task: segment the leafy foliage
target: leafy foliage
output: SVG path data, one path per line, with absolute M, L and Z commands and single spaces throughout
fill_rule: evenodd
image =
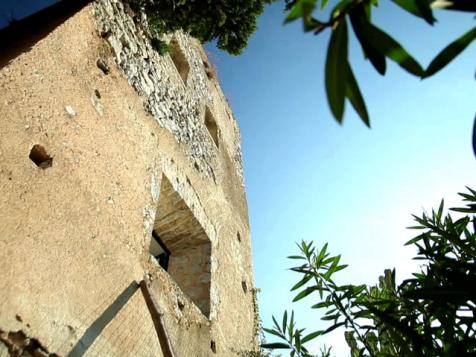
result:
M 286 23 L 302 19 L 304 32 L 311 32 L 317 35 L 328 29 L 332 32 L 328 46 L 325 70 L 325 85 L 329 106 L 334 117 L 341 124 L 344 117 L 346 100 L 348 100 L 366 126 L 370 127 L 370 118 L 366 104 L 349 60 L 348 42 L 349 31 L 353 31 L 362 49 L 364 57 L 368 60 L 379 74 L 386 75 L 387 60 L 395 62 L 405 71 L 422 79 L 433 76 L 452 61 L 476 39 L 476 26 L 456 39 L 435 56 L 426 69 L 398 42 L 372 22 L 372 11 L 379 4 L 379 0 L 297 0 L 285 0 Z M 240 54 L 246 46 L 250 36 L 257 28 L 257 19 L 264 10 L 264 6 L 277 0 L 208 0 L 204 1 L 184 0 L 126 0 L 134 11 L 147 13 L 149 26 L 153 34 L 151 44 L 160 54 L 168 52 L 167 44 L 161 39 L 161 35 L 181 29 L 202 42 L 216 41 L 219 48 L 235 55 Z M 418 17 L 433 26 L 436 22 L 432 9 L 445 9 L 476 13 L 476 2 L 472 0 L 391 0 L 411 15 Z M 334 6 L 327 20 L 317 19 L 317 15 L 323 16 L 325 10 L 332 2 Z M 476 140 L 473 140 L 473 149 L 476 155 Z
M 416 258 L 422 262 L 421 271 L 413 274 L 413 278 L 404 281 L 397 287 L 395 281 L 395 270 L 385 270 L 377 286 L 355 285 L 340 285 L 334 281 L 335 274 L 347 266 L 340 264 L 340 256 L 332 256 L 327 250 L 327 243 L 320 250 L 303 240 L 298 246 L 301 253 L 287 258 L 303 263 L 291 268 L 302 277 L 290 290 L 297 293 L 293 302 L 312 296 L 319 301 L 310 308 L 323 311 L 322 320 L 331 322 L 328 328 L 307 334 L 296 326 L 293 313 L 288 321 L 288 312 L 284 313 L 281 325 L 273 316 L 274 328 L 263 329 L 270 334 L 280 338 L 283 342 L 267 344 L 265 347 L 289 349 L 291 356 L 305 357 L 310 355 L 304 344 L 341 327 L 345 327 L 345 338 L 353 356 L 461 356 L 476 353 L 476 218 L 468 215 L 455 220 L 448 214 L 443 217 L 444 205 L 442 201 L 437 211 L 433 210 L 430 215 L 413 216 L 417 224 L 412 229 L 420 230 L 420 234 L 405 244 L 418 247 Z M 476 214 L 476 191 L 468 188 L 469 193 L 459 193 L 468 206 L 451 209 L 458 212 Z
M 351 27 L 360 44 L 364 55 L 379 74 L 385 75 L 387 59 L 393 61 L 409 73 L 423 79 L 433 75 L 443 68 L 459 55 L 476 37 L 476 26 L 471 29 L 446 47 L 434 58 L 426 69 L 398 42 L 372 22 L 372 9 L 378 5 L 379 0 L 339 0 L 331 11 L 327 21 L 316 18 L 314 14 L 320 14 L 329 4 L 329 0 L 286 0 L 286 23 L 301 19 L 305 32 L 313 32 L 316 36 L 329 28 L 332 32 L 329 42 L 325 70 L 325 80 L 327 97 L 331 111 L 336 120 L 341 123 L 343 119 L 345 107 L 345 99 L 349 100 L 360 117 L 366 125 L 370 127 L 370 121 L 365 102 L 353 73 L 351 65 L 348 59 L 348 29 L 347 22 L 350 21 Z M 433 8 L 441 8 L 461 11 L 476 12 L 476 2 L 465 0 L 444 1 L 440 0 L 391 0 L 409 13 L 422 19 L 432 26 L 436 21 L 433 12 Z
M 159 34 L 167 33 L 181 29 L 203 42 L 217 40 L 217 47 L 233 54 L 240 54 L 246 46 L 248 38 L 256 29 L 256 19 L 262 13 L 265 4 L 272 2 L 274 0 L 243 0 L 239 1 L 225 0 L 210 0 L 204 1 L 182 0 L 128 0 L 131 6 L 136 10 L 143 11 L 147 14 L 151 29 Z

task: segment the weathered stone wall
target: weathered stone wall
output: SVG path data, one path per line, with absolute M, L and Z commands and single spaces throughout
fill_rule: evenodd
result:
M 0 355 L 20 349 L 63 355 L 79 350 L 93 356 L 162 355 L 143 299 L 135 284 L 147 274 L 152 280 L 152 288 L 178 356 L 228 356 L 256 348 L 253 310 L 251 252 L 238 127 L 216 79 L 207 75 L 207 57 L 196 41 L 180 33 L 173 35 L 190 67 L 185 84 L 170 55 L 160 56 L 151 48 L 146 31 L 132 13 L 117 0 L 105 0 L 87 7 L 0 69 L 0 272 Z M 160 211 L 162 181 L 165 176 L 208 244 L 208 249 L 189 252 L 209 263 L 209 315 L 204 314 L 170 275 L 152 261 L 149 252 L 152 230 Z M 207 130 L 205 116 L 207 106 L 218 128 L 218 146 Z M 37 165 L 29 157 L 36 144 L 45 149 L 46 161 Z M 105 325 L 108 315 L 114 317 Z
M 180 33 L 173 34 L 174 40 L 180 48 L 190 68 L 186 82 L 181 78 L 179 72 L 175 70 L 170 56 L 164 57 L 159 55 L 152 47 L 146 29 L 135 24 L 144 24 L 143 16 L 127 13 L 128 6 L 117 0 L 109 0 L 95 3 L 94 12 L 99 32 L 112 47 L 116 62 L 123 71 L 129 82 L 143 99 L 145 109 L 152 114 L 158 123 L 172 132 L 178 141 L 187 143 L 189 150 L 189 154 L 197 164 L 198 169 L 210 177 L 215 177 L 214 168 L 216 164 L 216 151 L 212 140 L 203 124 L 206 105 L 213 109 L 215 104 L 209 91 L 208 80 L 203 61 L 203 57 L 200 53 L 201 49 L 196 46 L 190 46 L 191 39 Z M 225 130 L 231 135 L 231 139 L 227 143 L 234 159 L 236 169 L 242 178 L 242 167 L 240 141 L 236 124 L 232 121 Z M 220 102 L 216 105 L 222 106 Z

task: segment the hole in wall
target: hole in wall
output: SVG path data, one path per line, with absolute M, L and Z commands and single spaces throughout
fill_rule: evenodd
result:
M 111 35 L 111 31 L 107 30 L 105 31 L 101 31 L 100 36 L 102 37 L 100 38 L 106 39 L 110 37 Z
M 241 242 L 241 236 L 239 232 L 237 232 L 237 238 L 238 242 L 242 243 Z
M 209 80 L 211 80 L 217 78 L 216 68 L 211 64 L 207 61 L 203 61 L 203 64 L 205 72 Z
M 210 288 L 211 272 L 210 268 L 211 242 L 203 228 L 193 213 L 177 191 L 173 187 L 169 180 L 163 175 L 160 191 L 158 207 L 153 229 L 153 236 L 151 240 L 150 252 L 158 264 L 167 271 L 181 289 L 201 311 L 208 318 L 210 311 Z M 160 257 L 167 249 L 169 253 L 166 268 Z M 164 245 L 159 249 L 160 244 L 155 237 L 160 237 L 160 242 Z
M 242 288 L 245 294 L 246 292 L 247 294 L 248 289 L 247 284 L 245 280 L 243 280 L 242 283 Z
M 51 167 L 53 162 L 53 157 L 49 156 L 44 147 L 38 144 L 35 144 L 32 148 L 30 152 L 29 157 L 35 164 L 36 165 L 41 168 L 44 169 Z
M 169 44 L 170 54 L 172 60 L 180 76 L 185 84 L 187 83 L 188 75 L 190 70 L 190 66 L 180 45 L 177 39 L 173 38 Z
M 219 130 L 215 119 L 211 111 L 208 107 L 206 107 L 205 114 L 205 125 L 217 148 L 219 147 Z
M 213 353 L 216 353 L 216 344 L 214 340 L 211 340 L 210 345 L 210 349 L 211 349 Z
M 100 94 L 99 90 L 95 89 L 94 92 L 95 96 L 99 99 L 101 98 L 101 94 Z
M 181 311 L 183 310 L 185 306 L 184 302 L 180 299 L 178 297 L 177 301 L 177 305 L 178 307 Z
M 10 352 L 9 356 L 58 356 L 55 354 L 49 354 L 47 350 L 37 339 L 29 337 L 22 329 L 17 331 L 11 331 L 7 333 L 5 332 L 0 340 L 0 345 L 5 345 Z
M 155 230 L 152 231 L 152 236 L 149 253 L 155 258 L 156 262 L 166 271 L 168 270 L 168 266 L 171 253 L 170 251 Z
M 202 61 L 203 67 L 204 65 L 205 72 L 208 78 L 211 79 L 212 77 L 210 70 L 210 67 L 207 61 Z
M 106 75 L 109 74 L 110 70 L 110 69 L 107 63 L 104 59 L 100 58 L 99 58 L 96 63 L 97 67 Z

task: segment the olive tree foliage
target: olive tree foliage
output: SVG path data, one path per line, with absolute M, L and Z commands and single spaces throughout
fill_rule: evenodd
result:
M 401 44 L 380 28 L 372 20 L 372 10 L 379 4 L 379 0 L 340 0 L 336 1 L 322 0 L 286 0 L 287 16 L 284 22 L 291 22 L 301 18 L 305 32 L 311 32 L 317 35 L 327 30 L 331 31 L 325 67 L 325 85 L 329 106 L 334 117 L 340 124 L 343 119 L 346 99 L 349 101 L 365 124 L 370 127 L 370 120 L 367 108 L 349 60 L 348 45 L 349 32 L 353 31 L 360 44 L 364 56 L 379 74 L 385 75 L 387 60 L 395 62 L 405 71 L 422 79 L 432 76 L 448 64 L 464 50 L 476 37 L 476 25 L 456 39 L 440 52 L 425 69 Z M 476 13 L 476 1 L 472 0 L 391 0 L 410 14 L 418 17 L 433 26 L 436 22 L 433 12 L 435 8 Z M 331 4 L 334 5 L 327 20 L 322 19 L 324 9 Z
M 329 105 L 334 118 L 341 124 L 343 120 L 346 100 L 348 100 L 364 123 L 370 127 L 370 118 L 364 98 L 352 69 L 348 51 L 349 32 L 353 31 L 361 46 L 363 55 L 380 75 L 385 75 L 388 60 L 396 63 L 405 71 L 422 79 L 432 76 L 458 56 L 476 37 L 476 25 L 440 51 L 427 67 L 423 67 L 401 44 L 372 21 L 372 10 L 378 6 L 379 0 L 285 0 L 285 23 L 301 20 L 305 31 L 318 35 L 329 29 L 331 34 L 328 46 L 325 68 L 325 86 Z M 132 9 L 147 14 L 149 26 L 155 36 L 150 41 L 160 53 L 167 52 L 167 44 L 161 40 L 161 35 L 181 29 L 202 42 L 216 41 L 217 47 L 235 55 L 240 54 L 244 49 L 250 36 L 257 29 L 257 19 L 264 10 L 265 5 L 278 0 L 202 0 L 125 0 L 130 4 Z M 430 25 L 435 25 L 434 9 L 441 9 L 476 13 L 476 0 L 391 0 L 411 15 L 418 17 Z M 476 155 L 476 124 L 473 133 L 473 149 Z M 324 18 L 326 8 L 332 6 L 329 17 Z
M 345 328 L 345 339 L 350 349 L 351 356 L 462 356 L 476 355 L 476 217 L 476 191 L 469 189 L 469 193 L 460 193 L 467 206 L 450 210 L 469 214 L 457 219 L 448 214 L 444 215 L 443 200 L 437 210 L 414 217 L 417 225 L 411 228 L 421 232 L 405 244 L 417 247 L 416 259 L 421 262 L 421 270 L 397 286 L 395 279 L 395 270 L 386 270 L 376 286 L 341 284 L 335 278 L 336 273 L 348 267 L 340 262 L 340 255 L 333 256 L 327 251 L 327 243 L 320 249 L 304 241 L 299 244 L 299 254 L 288 258 L 301 263 L 291 269 L 299 275 L 301 279 L 290 289 L 297 293 L 293 301 L 313 298 L 312 308 L 322 312 L 322 320 L 331 323 L 327 329 L 307 333 L 296 325 L 294 314 L 285 312 L 280 323 L 273 316 L 274 326 L 263 330 L 281 341 L 263 345 L 268 348 L 289 350 L 291 356 L 304 357 L 311 356 L 305 344 L 338 328 Z M 324 350 L 320 355 L 330 356 L 329 350 Z
M 217 47 L 235 55 L 240 54 L 246 46 L 249 37 L 257 28 L 257 19 L 264 9 L 264 5 L 274 0 L 205 0 L 201 1 L 191 0 L 127 0 L 134 10 L 143 11 L 147 15 L 150 28 L 156 33 L 161 34 L 175 31 L 181 29 L 202 42 L 217 40 Z

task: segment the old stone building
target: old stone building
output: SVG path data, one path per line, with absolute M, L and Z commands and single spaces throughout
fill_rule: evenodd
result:
M 197 41 L 181 33 L 169 35 L 170 53 L 161 56 L 153 49 L 143 17 L 135 14 L 119 0 L 102 0 L 91 4 L 34 35 L 27 44 L 15 43 L 3 48 L 0 55 L 0 355 L 123 356 L 166 356 L 158 330 L 157 313 L 161 314 L 167 342 L 176 356 L 245 356 L 257 347 L 250 240 L 238 126 L 205 53 Z

